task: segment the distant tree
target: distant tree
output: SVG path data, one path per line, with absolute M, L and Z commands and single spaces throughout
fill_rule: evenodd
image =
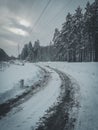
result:
M 40 50 L 40 41 L 38 39 L 36 42 L 35 40 L 34 47 L 34 57 L 35 61 L 38 61 L 40 58 L 39 52 Z
M 62 27 L 60 31 L 58 28 L 55 29 L 52 41 L 53 41 L 53 44 L 50 43 L 50 45 L 45 47 L 40 46 L 40 44 L 39 40 L 35 41 L 34 46 L 33 48 L 31 42 L 28 43 L 30 44 L 26 44 L 23 49 L 21 55 L 22 58 L 25 59 L 36 61 L 38 61 L 43 60 L 41 61 L 47 60 L 51 60 L 49 59 L 55 60 L 66 61 L 64 60 L 70 61 L 74 61 L 72 62 L 79 61 L 98 61 L 98 0 L 94 0 L 96 1 L 92 3 L 94 4 L 89 4 L 91 3 L 87 2 L 84 14 L 82 13 L 82 9 L 80 6 L 76 9 L 74 14 L 70 14 L 70 13 L 67 14 L 65 22 L 62 25 Z
M 22 50 L 21 55 L 20 53 L 20 58 L 23 60 L 25 60 L 28 55 L 28 46 L 29 45 L 25 44 L 23 49 Z
M 58 40 L 59 42 L 59 37 L 60 33 L 58 29 L 59 28 L 55 28 L 55 30 L 53 38 L 54 45 L 57 46 L 58 43 L 59 45 Z
M 34 51 L 35 51 L 40 47 L 40 43 L 38 39 L 36 42 L 35 40 L 34 47 Z
M 0 61 L 8 61 L 10 58 L 3 49 L 0 48 Z
M 32 50 L 32 43 L 30 41 L 28 45 L 29 50 Z
M 20 58 L 23 60 L 25 60 L 32 51 L 33 47 L 32 49 L 32 43 L 30 42 L 27 44 L 25 44 L 20 55 Z

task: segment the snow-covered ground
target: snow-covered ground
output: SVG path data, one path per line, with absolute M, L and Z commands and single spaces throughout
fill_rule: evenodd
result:
M 80 88 L 80 105 L 78 117 L 78 120 L 76 124 L 75 130 L 98 130 L 98 79 L 98 63 L 77 63 L 57 62 L 41 62 L 36 65 L 41 65 L 41 66 L 46 68 L 51 73 L 51 77 L 47 85 L 33 96 L 27 101 L 17 107 L 12 109 L 7 115 L 6 117 L 2 118 L 2 120 L 0 120 L 0 130 L 28 130 L 36 126 L 36 124 L 39 120 L 40 118 L 44 116 L 45 112 L 57 101 L 57 97 L 58 97 L 60 93 L 60 89 L 61 81 L 59 75 L 54 71 L 46 67 L 47 66 L 60 70 L 70 77 L 71 79 L 75 79 L 78 84 L 79 84 Z M 41 77 L 38 67 L 35 66 L 36 64 L 31 63 L 27 63 L 23 66 L 11 65 L 11 68 L 7 67 L 5 71 L 0 71 L 0 76 L 1 74 L 0 81 L 0 85 L 2 92 L 12 89 L 14 84 L 17 84 L 20 79 L 25 79 L 25 85 L 29 85 L 37 80 Z M 9 83 L 10 87 L 5 83 L 1 83 L 5 81 Z M 1 84 L 5 84 L 5 88 L 2 88 Z M 15 75 L 13 76 L 10 75 Z
M 48 65 L 52 67 L 56 68 L 64 72 L 70 76 L 72 76 L 78 83 L 80 87 L 80 95 L 81 93 L 80 104 L 81 106 L 79 111 L 78 120 L 78 124 L 77 122 L 75 130 L 98 130 L 98 63 L 92 63 L 94 62 L 86 63 L 75 63 L 59 62 L 49 62 L 45 63 L 39 63 L 42 65 Z
M 29 100 L 15 108 L 9 113 L 8 114 L 8 115 L 1 120 L 0 121 L 0 130 L 30 130 L 36 127 L 36 123 L 38 122 L 40 118 L 44 116 L 45 112 L 53 105 L 57 102 L 57 99 L 60 94 L 60 89 L 61 81 L 59 75 L 54 71 L 48 68 L 46 69 L 51 73 L 51 77 L 48 83 L 45 88 L 40 91 L 33 96 Z
M 43 76 L 43 73 L 40 68 L 39 68 L 33 64 L 29 63 L 25 63 L 23 66 L 21 63 L 15 62 L 14 64 L 6 63 L 4 63 L 0 72 L 0 103 L 1 103 L 22 93 L 25 91 L 25 87 L 23 88 L 20 87 L 20 80 L 22 80 L 23 78 L 24 82 L 24 86 L 30 86 L 37 82 L 40 79 L 41 80 Z

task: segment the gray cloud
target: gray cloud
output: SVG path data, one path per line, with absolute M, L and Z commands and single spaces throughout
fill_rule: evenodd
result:
M 73 13 L 74 11 L 77 7 L 79 5 L 84 8 L 87 2 L 87 0 L 51 0 L 51 2 L 40 19 L 35 27 L 34 26 L 35 23 L 39 17 L 42 11 L 46 5 L 48 1 L 49 0 L 0 0 L 0 47 L 7 51 L 8 54 L 13 55 L 11 54 L 16 55 L 17 53 L 17 47 L 19 43 L 22 50 L 23 45 L 29 41 L 30 40 L 31 40 L 33 44 L 35 40 L 38 39 L 40 40 L 41 44 L 41 45 L 45 45 L 49 44 L 50 40 L 52 40 L 52 38 L 54 31 L 55 27 L 61 28 L 62 23 L 65 21 L 66 14 L 69 12 Z M 28 33 L 32 32 L 29 37 L 25 34 L 30 34 Z M 95 0 L 89 0 L 91 3 Z M 32 29 L 33 27 L 33 31 Z

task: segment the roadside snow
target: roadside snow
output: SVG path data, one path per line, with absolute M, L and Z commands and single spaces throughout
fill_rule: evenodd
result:
M 56 68 L 60 70 L 66 74 L 70 77 L 74 78 L 78 83 L 80 87 L 81 98 L 80 101 L 80 108 L 79 112 L 78 119 L 75 130 L 98 130 L 98 82 L 98 63 L 76 63 L 58 62 L 42 62 L 37 64 L 44 66 L 51 66 L 52 68 Z M 1 120 L 0 121 L 0 130 L 27 130 L 31 129 L 31 126 L 33 126 L 32 128 L 36 126 L 36 122 L 38 122 L 40 118 L 44 115 L 46 110 L 52 105 L 55 103 L 60 91 L 59 89 L 61 82 L 59 77 L 55 72 L 51 71 L 52 75 L 51 79 L 47 86 L 43 89 L 34 95 L 31 99 L 15 108 L 5 117 Z M 6 78 L 10 79 L 12 78 L 12 80 L 8 82 L 12 82 L 13 85 L 14 83 L 14 76 L 9 78 L 9 74 L 10 75 L 15 75 L 15 79 L 16 83 L 21 79 L 21 76 L 24 76 L 25 82 L 26 80 L 25 84 L 29 85 L 29 80 L 32 79 L 31 76 L 35 76 L 34 81 L 38 79 L 39 76 L 38 67 L 36 71 L 36 67 L 33 64 L 28 64 L 28 63 L 24 66 L 26 67 L 23 66 L 20 67 L 14 64 L 11 68 L 5 70 L 5 72 L 1 72 L 0 71 L 0 76 L 1 74 L 2 73 L 2 76 L 0 78 L 0 86 L 2 91 L 3 92 L 7 90 L 8 88 L 9 90 L 14 87 L 12 86 L 7 86 L 6 87 L 7 83 L 3 83 L 6 84 L 4 88 L 1 87 L 2 82 L 7 80 Z M 14 72 L 9 70 L 12 68 L 12 71 L 15 67 L 15 74 L 11 73 Z M 29 70 L 29 72 L 24 72 L 25 70 Z M 22 67 L 25 68 L 22 70 L 22 68 Z M 20 72 L 20 74 L 16 73 Z M 3 73 L 5 73 L 4 77 Z M 20 77 L 18 80 L 18 76 Z M 35 67 L 35 71 L 34 68 L 34 66 Z
M 98 130 L 98 63 L 75 63 L 59 62 L 48 62 L 46 63 L 39 63 L 42 65 L 48 65 L 52 67 L 56 68 L 67 74 L 69 75 L 67 76 L 72 76 L 77 81 L 80 86 L 80 90 L 81 96 L 80 104 L 81 106 L 79 112 L 78 121 L 75 130 Z
M 46 112 L 49 108 L 50 107 L 56 103 L 57 103 L 57 98 L 59 97 L 60 93 L 60 89 L 61 81 L 59 76 L 56 72 L 52 70 L 47 68 L 47 69 L 51 74 L 50 80 L 49 81 L 45 88 L 44 88 L 38 92 L 28 100 L 24 103 L 20 105 L 16 108 L 12 109 L 12 111 L 5 117 L 1 119 L 3 120 L 0 120 L 0 130 L 31 130 L 36 127 L 37 123 L 41 117 L 43 117 Z
M 20 64 L 9 64 L 9 67 L 8 64 L 6 69 L 4 66 L 4 69 L 0 71 L 0 103 L 1 103 L 20 94 L 24 92 L 25 91 L 25 87 L 23 88 L 20 87 L 20 82 L 19 84 L 20 80 L 22 80 L 23 78 L 24 82 L 24 86 L 30 86 L 37 82 L 37 81 L 43 77 L 43 73 L 40 68 L 37 67 L 33 64 L 29 63 L 25 63 L 24 66 Z

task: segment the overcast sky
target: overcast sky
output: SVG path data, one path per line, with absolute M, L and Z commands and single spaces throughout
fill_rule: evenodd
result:
M 34 41 L 38 39 L 40 40 L 40 44 L 45 46 L 49 44 L 53 37 L 54 30 L 57 26 L 60 30 L 62 24 L 65 20 L 65 18 L 68 12 L 74 13 L 75 9 L 80 5 L 83 9 L 84 8 L 88 0 L 0 0 L 0 48 L 4 49 L 8 54 L 9 56 L 14 55 L 14 56 L 18 54 L 18 43 L 21 49 L 22 49 L 25 43 L 28 43 L 30 40 L 34 45 Z M 91 4 L 94 0 L 89 0 Z

